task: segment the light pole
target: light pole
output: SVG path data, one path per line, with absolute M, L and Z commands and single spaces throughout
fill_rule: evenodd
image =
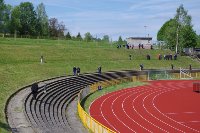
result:
M 147 26 L 146 25 L 144 26 L 145 30 L 145 38 L 146 36 L 146 30 Z

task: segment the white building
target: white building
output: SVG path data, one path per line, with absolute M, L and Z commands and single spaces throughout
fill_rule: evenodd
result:
M 139 43 L 141 46 L 142 44 L 145 49 L 150 49 L 152 44 L 152 37 L 130 37 L 126 39 L 128 45 L 133 48 L 136 49 L 140 48 L 139 47 Z

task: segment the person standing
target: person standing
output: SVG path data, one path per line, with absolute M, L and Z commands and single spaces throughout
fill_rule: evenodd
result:
M 44 61 L 43 55 L 41 55 L 40 61 L 41 65 Z
M 171 65 L 171 69 L 173 70 L 174 69 L 174 65 L 172 63 Z
M 73 74 L 75 77 L 76 74 L 76 70 L 77 72 L 75 65 L 73 68 Z
M 98 69 L 98 73 L 101 74 L 101 66 L 99 66 Z
M 37 82 L 34 82 L 31 87 L 32 95 L 33 95 L 33 99 L 36 100 L 38 92 L 39 87 L 38 86 Z
M 77 75 L 80 75 L 80 67 L 77 67 Z
M 132 56 L 133 55 L 129 54 L 129 60 L 132 60 Z

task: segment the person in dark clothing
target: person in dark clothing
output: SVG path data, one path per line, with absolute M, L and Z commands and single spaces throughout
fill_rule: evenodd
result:
M 130 53 L 129 55 L 129 60 L 133 59 L 132 58 L 132 55 Z
M 140 64 L 140 70 L 143 70 L 143 66 L 144 68 L 143 64 Z
M 177 54 L 174 55 L 174 60 L 177 60 Z
M 138 46 L 140 50 L 141 44 L 138 45 Z
M 77 72 L 75 65 L 73 68 L 73 74 L 75 77 L 76 74 L 76 70 Z
M 81 68 L 77 67 L 77 75 L 80 75 L 80 69 Z
M 174 65 L 172 63 L 171 65 L 171 69 L 173 70 L 174 69 Z
M 148 53 L 146 57 L 147 57 L 147 60 L 150 60 L 150 55 Z
M 192 69 L 192 65 L 190 63 L 189 68 L 190 72 Z
M 101 66 L 99 66 L 98 69 L 98 73 L 101 74 Z
M 38 88 L 39 90 L 37 82 L 36 82 L 32 84 L 31 88 L 32 94 L 34 99 L 36 100 L 38 92 Z
M 141 45 L 142 49 L 144 49 L 144 45 L 143 44 Z
M 153 45 L 151 45 L 150 49 L 152 50 L 153 49 Z

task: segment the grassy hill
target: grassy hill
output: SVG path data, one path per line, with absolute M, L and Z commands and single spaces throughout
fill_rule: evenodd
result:
M 173 52 L 166 50 L 163 51 L 159 50 L 137 50 L 118 49 L 114 46 L 109 44 L 104 43 L 71 41 L 61 40 L 47 40 L 39 39 L 41 40 L 33 39 L 16 39 L 18 40 L 1 38 L 0 41 L 0 132 L 8 132 L 4 112 L 5 103 L 9 96 L 22 86 L 29 84 L 36 80 L 40 80 L 45 79 L 51 77 L 63 75 L 72 75 L 72 66 L 79 66 L 81 69 L 81 73 L 92 72 L 96 72 L 98 66 L 102 65 L 102 71 L 116 70 L 133 69 L 139 70 L 139 64 L 144 64 L 144 68 L 161 68 L 170 69 L 171 64 L 174 64 L 175 68 L 183 67 L 188 68 L 189 64 L 192 64 L 193 67 L 199 68 L 200 64 L 186 57 L 178 57 L 178 60 L 174 61 L 167 61 L 163 60 L 159 61 L 156 56 L 159 54 L 168 54 Z M 40 65 L 40 56 L 43 55 L 46 63 Z M 150 54 L 152 59 L 149 61 L 146 60 L 146 54 Z M 129 60 L 129 54 L 132 54 L 133 58 L 132 60 Z

